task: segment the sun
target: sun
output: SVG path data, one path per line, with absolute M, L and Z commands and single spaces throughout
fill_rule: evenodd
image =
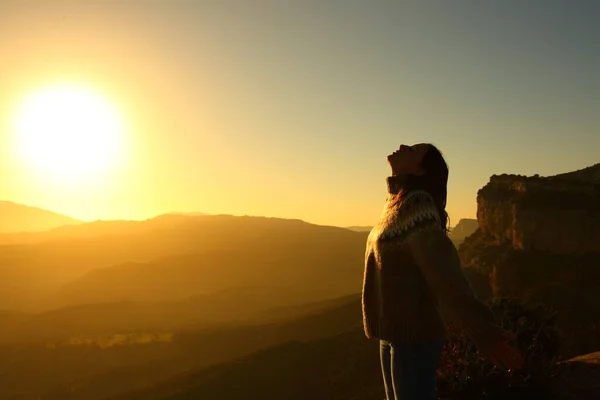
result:
M 95 179 L 114 168 L 120 163 L 124 149 L 124 124 L 117 112 L 106 99 L 85 87 L 71 84 L 59 84 L 42 89 L 28 96 L 17 108 L 14 119 L 14 149 L 20 161 L 35 169 L 46 178 L 73 183 Z

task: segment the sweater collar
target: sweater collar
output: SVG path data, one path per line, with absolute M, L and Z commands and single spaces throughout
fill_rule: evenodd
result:
M 402 188 L 404 185 L 406 181 L 406 176 L 393 175 L 392 176 L 388 176 L 386 179 L 388 194 L 393 195 L 397 194 Z

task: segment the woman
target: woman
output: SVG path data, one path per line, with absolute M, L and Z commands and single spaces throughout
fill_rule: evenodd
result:
M 487 355 L 496 366 L 509 369 L 519 369 L 523 361 L 519 353 L 505 342 L 513 337 L 493 323 L 493 315 L 487 307 L 477 299 L 463 273 L 455 247 L 447 236 L 447 214 L 445 210 L 447 193 L 448 168 L 439 150 L 430 144 L 419 144 L 412 146 L 402 146 L 386 158 L 393 174 L 387 178 L 388 198 L 381 217 L 370 233 L 366 248 L 362 299 L 363 321 L 366 337 L 380 339 L 380 353 L 384 384 L 388 400 L 435 399 L 436 371 L 444 342 L 446 322 L 453 321 L 466 331 L 480 352 Z

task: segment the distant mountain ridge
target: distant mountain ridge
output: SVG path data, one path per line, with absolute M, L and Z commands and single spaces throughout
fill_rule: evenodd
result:
M 297 220 L 273 218 L 217 215 L 203 216 L 165 215 L 144 221 L 100 221 L 62 227 L 51 231 L 16 235 L 19 241 L 12 241 L 13 234 L 0 234 L 0 303 L 4 309 L 40 311 L 59 306 L 98 302 L 158 300 L 173 300 L 242 285 L 288 285 L 309 287 L 311 293 L 303 300 L 316 300 L 323 297 L 318 293 L 327 290 L 331 296 L 342 295 L 360 288 L 366 233 L 359 233 L 342 228 L 316 225 Z
M 464 239 L 474 233 L 478 228 L 478 223 L 477 219 L 465 219 L 460 219 L 456 226 L 452 228 L 448 234 L 449 238 L 455 243 L 455 245 L 462 243 Z
M 209 215 L 209 214 L 202 212 L 194 211 L 196 212 L 181 212 L 175 211 L 168 214 L 166 215 L 181 215 L 194 216 L 198 216 Z
M 350 226 L 348 227 L 345 228 L 351 230 L 358 232 L 369 232 L 372 230 L 372 226 Z
M 461 243 L 465 238 L 475 232 L 478 227 L 477 219 L 471 219 L 465 218 L 460 220 L 456 226 L 452 227 L 448 235 L 453 242 L 457 245 Z M 348 229 L 357 232 L 370 232 L 373 226 L 349 226 L 345 229 Z
M 39 208 L 20 204 L 8 201 L 0 201 L 0 233 L 10 233 L 29 232 L 44 231 L 67 225 L 74 225 L 82 223 L 82 221 L 57 213 Z

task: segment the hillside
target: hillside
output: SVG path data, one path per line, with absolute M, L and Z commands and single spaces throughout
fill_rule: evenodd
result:
M 4 309 L 20 309 L 34 311 L 62 306 L 98 302 L 146 300 L 175 300 L 237 286 L 293 286 L 306 288 L 306 292 L 319 292 L 326 288 L 329 297 L 355 292 L 360 286 L 366 233 L 353 232 L 346 229 L 314 225 L 297 220 L 254 217 L 166 215 L 146 221 L 105 221 L 60 228 L 43 234 L 30 234 L 38 239 L 25 243 L 0 245 L 0 302 Z M 314 297 L 305 300 L 318 300 Z
M 270 348 L 234 362 L 189 372 L 178 377 L 145 389 L 112 398 L 109 400 L 189 400 L 193 399 L 214 400 L 251 398 L 299 400 L 310 399 L 344 400 L 351 399 L 362 400 L 379 399 L 384 397 L 379 361 L 378 342 L 366 340 L 362 329 L 358 328 L 351 331 L 320 340 L 291 342 Z
M 309 399 L 322 400 L 370 400 L 384 397 L 378 354 L 378 342 L 366 340 L 360 328 L 325 339 L 310 341 L 295 341 L 267 349 L 236 361 L 193 371 L 144 389 L 113 397 L 108 400 L 192 400 L 196 399 L 211 400 L 250 398 L 271 399 L 283 398 L 293 400 Z M 462 400 L 476 398 L 487 398 L 497 400 L 527 400 L 531 399 L 558 400 L 585 400 L 598 398 L 600 394 L 600 352 L 574 358 L 559 364 L 558 376 L 544 388 L 528 390 L 517 387 L 507 388 L 504 394 L 486 393 L 472 396 L 445 394 L 440 399 Z
M 185 255 L 171 256 L 144 263 L 130 263 L 104 268 L 98 268 L 64 285 L 58 293 L 61 304 L 84 304 L 113 301 L 157 301 L 176 300 L 199 294 L 205 294 L 233 287 L 250 286 L 276 286 L 290 288 L 281 296 L 298 298 L 298 302 L 347 294 L 361 289 L 361 249 L 358 243 L 350 249 L 334 249 L 331 243 L 323 242 L 301 247 L 303 251 L 293 244 L 283 244 L 277 249 L 240 249 L 236 251 L 235 245 L 228 249 Z
M 332 336 L 307 340 L 292 341 L 257 352 L 249 356 L 205 368 L 198 368 L 144 388 L 114 397 L 109 400 L 184 400 L 201 399 L 205 400 L 250 398 L 271 399 L 309 399 L 322 400 L 339 399 L 370 400 L 384 397 L 378 354 L 378 341 L 366 339 L 360 326 Z M 549 321 L 539 320 L 540 324 L 527 333 L 514 327 L 520 335 L 527 335 L 518 340 L 520 349 L 526 357 L 527 364 L 523 373 L 503 373 L 493 369 L 489 361 L 472 352 L 469 357 L 461 343 L 464 339 L 451 333 L 447 340 L 438 375 L 439 379 L 438 394 L 444 400 L 465 400 L 486 398 L 496 400 L 527 400 L 531 399 L 560 400 L 578 400 L 598 398 L 600 394 L 599 376 L 600 353 L 588 354 L 557 363 L 554 358 L 546 359 L 539 354 L 549 351 L 545 346 L 551 346 L 548 336 L 539 333 Z M 515 307 L 510 312 L 502 315 L 516 322 L 528 318 L 536 319 L 543 314 L 520 314 Z M 537 363 L 548 361 L 553 371 L 548 375 L 540 374 Z M 453 390 L 452 381 L 455 375 L 461 382 L 462 390 Z M 487 374 L 478 374 L 480 369 L 492 368 Z
M 356 302 L 356 295 L 347 296 L 308 303 L 300 301 L 307 296 L 297 289 L 282 287 L 238 287 L 205 295 L 199 295 L 177 301 L 151 302 L 127 301 L 70 306 L 33 314 L 6 312 L 0 313 L 0 343 L 30 343 L 67 341 L 74 337 L 108 337 L 112 335 L 126 335 L 138 332 L 188 331 L 235 324 L 258 324 L 287 321 L 326 310 L 338 308 L 352 301 Z
M 80 224 L 81 221 L 63 215 L 39 208 L 19 204 L 7 201 L 0 201 L 0 233 L 10 233 L 27 232 L 44 231 L 63 226 Z
M 108 400 L 148 400 L 237 399 L 246 397 L 266 399 L 307 399 L 324 400 L 339 399 L 370 400 L 384 397 L 379 360 L 378 341 L 365 339 L 362 329 L 357 328 L 329 337 L 311 340 L 292 341 L 257 352 L 249 356 L 206 368 L 195 369 L 139 390 L 113 397 Z M 504 375 L 508 380 L 496 385 L 488 383 L 489 387 L 482 392 L 476 384 L 470 391 L 454 392 L 448 387 L 438 386 L 439 399 L 460 400 L 489 398 L 495 400 L 526 400 L 533 399 L 556 400 L 584 400 L 597 398 L 600 394 L 600 353 L 592 353 L 555 363 L 552 377 L 543 382 L 530 383 L 531 377 L 512 375 Z M 447 342 L 446 349 L 452 348 L 451 343 Z M 493 387 L 498 392 L 488 392 Z M 522 383 L 529 382 L 530 387 Z
M 48 400 L 102 400 L 108 397 L 153 385 L 191 371 L 246 357 L 258 351 L 292 341 L 307 341 L 320 340 L 359 328 L 361 324 L 359 296 L 355 295 L 344 299 L 339 299 L 319 305 L 308 305 L 306 309 L 293 306 L 286 318 L 267 322 L 258 321 L 182 330 L 133 331 L 129 333 L 83 336 L 74 335 L 65 340 L 22 344 L 0 344 L 0 398 L 20 399 L 41 398 Z

